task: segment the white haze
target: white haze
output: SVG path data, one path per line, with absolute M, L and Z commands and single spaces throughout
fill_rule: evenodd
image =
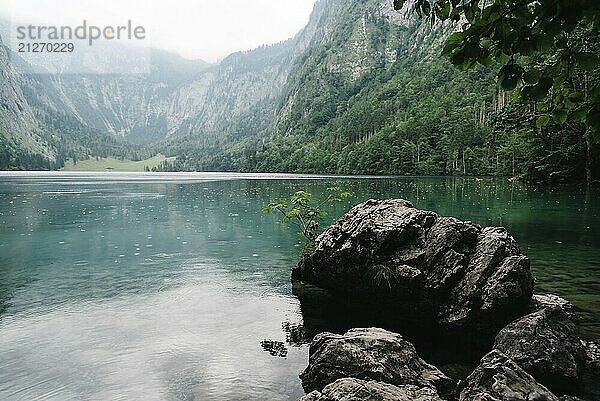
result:
M 236 51 L 249 50 L 265 44 L 273 44 L 294 36 L 307 22 L 316 0 L 121 0 L 0 0 L 0 19 L 9 20 L 13 24 L 80 25 L 83 18 L 93 25 L 123 25 L 130 19 L 137 25 L 143 25 L 147 28 L 149 45 L 175 52 L 187 58 L 199 58 L 207 61 L 214 62 Z

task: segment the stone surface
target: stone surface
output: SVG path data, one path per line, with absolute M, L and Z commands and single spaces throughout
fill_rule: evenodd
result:
M 490 339 L 507 323 L 524 314 L 530 309 L 533 285 L 528 259 L 520 253 L 515 241 L 504 228 L 493 227 L 482 229 L 478 225 L 416 209 L 407 201 L 398 199 L 380 201 L 370 200 L 356 206 L 317 238 L 314 252 L 303 257 L 292 273 L 292 279 L 313 284 L 346 297 L 350 301 L 369 302 L 391 308 L 405 319 L 422 325 L 477 329 L 491 333 Z
M 513 361 L 505 355 L 498 351 L 494 350 L 483 357 L 480 364 L 471 375 L 467 378 L 465 386 L 460 395 L 460 401 L 502 401 L 506 400 L 515 401 L 559 401 L 558 397 L 551 393 L 547 388 L 535 381 L 535 379 L 521 368 Z
M 586 353 L 586 364 L 583 377 L 585 398 L 589 400 L 600 400 L 600 343 L 597 341 L 583 341 L 583 345 Z
M 501 330 L 495 340 L 494 348 L 509 357 L 538 381 L 553 391 L 561 394 L 577 388 L 579 384 L 585 361 L 585 352 L 580 339 L 578 331 L 574 323 L 567 313 L 559 306 L 544 307 L 513 322 Z
M 442 401 L 435 390 L 427 387 L 421 388 L 413 385 L 395 386 L 390 384 L 373 381 L 367 381 L 351 378 L 339 379 L 325 387 L 322 392 L 314 391 L 298 400 L 301 401 Z
M 379 381 L 398 386 L 407 385 L 436 388 L 439 394 L 443 396 L 454 392 L 455 386 L 454 382 L 435 367 L 429 364 L 419 357 L 413 345 L 403 339 L 401 335 L 377 328 L 350 329 L 343 335 L 328 333 L 323 333 L 316 335 L 311 344 L 309 354 L 309 365 L 300 375 L 304 389 L 308 392 L 315 390 L 321 391 L 326 385 L 342 378 L 353 378 Z
M 533 307 L 535 310 L 544 309 L 553 309 L 557 308 L 562 310 L 571 318 L 575 317 L 574 307 L 572 303 L 556 295 L 552 294 L 534 294 L 532 298 L 533 303 Z

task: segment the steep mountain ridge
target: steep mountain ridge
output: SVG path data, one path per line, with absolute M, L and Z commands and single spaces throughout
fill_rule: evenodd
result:
M 56 114 L 70 120 L 70 126 L 81 125 L 81 131 L 97 132 L 100 137 L 108 135 L 116 139 L 141 144 L 161 142 L 180 144 L 179 138 L 186 137 L 195 139 L 192 147 L 202 147 L 208 144 L 223 144 L 257 137 L 270 130 L 275 116 L 276 108 L 295 59 L 312 44 L 319 31 L 315 23 L 311 23 L 294 38 L 280 43 L 230 55 L 217 65 L 210 65 L 201 61 L 191 61 L 160 50 L 153 50 L 151 54 L 151 74 L 37 74 L 45 67 L 29 65 L 5 47 L 3 74 L 17 77 L 5 81 L 5 97 L 22 106 L 18 120 L 6 114 L 2 119 L 7 126 L 2 135 L 9 140 L 17 130 L 23 138 L 15 143 L 15 147 L 55 162 L 58 151 L 53 144 L 43 139 L 55 135 L 54 129 L 59 127 L 49 127 L 42 121 L 50 114 Z M 312 21 L 321 20 L 334 1 L 321 0 L 312 15 Z M 110 59 L 117 60 L 135 56 L 125 54 L 130 50 L 116 46 Z M 15 74 L 9 62 L 10 57 L 12 63 L 18 63 L 21 70 L 29 73 Z M 93 153 L 84 146 L 76 157 L 85 157 Z M 75 150 L 65 152 L 67 157 Z M 171 149 L 176 153 L 182 149 Z M 17 106 L 10 110 L 20 110 Z
M 24 158 L 35 157 L 37 161 L 44 160 L 53 161 L 55 156 L 46 143 L 40 135 L 40 128 L 36 119 L 34 110 L 28 102 L 22 89 L 23 83 L 20 76 L 12 70 L 10 58 L 10 52 L 4 45 L 0 36 L 0 168 L 12 164 L 24 164 L 34 168 L 37 162 L 30 162 Z
M 14 96 L 23 105 L 22 122 L 30 125 L 25 129 L 10 128 L 4 131 L 31 132 L 32 138 L 21 141 L 23 148 L 52 160 L 59 153 L 58 166 L 66 156 L 80 158 L 113 152 L 115 148 L 133 157 L 160 152 L 179 157 L 177 164 L 164 168 L 189 170 L 204 169 L 239 170 L 241 166 L 245 170 L 316 171 L 324 166 L 307 161 L 314 147 L 319 147 L 319 153 L 330 165 L 323 171 L 344 172 L 338 156 L 336 161 L 328 160 L 339 150 L 365 141 L 386 126 L 400 111 L 409 112 L 402 85 L 409 86 L 411 65 L 437 60 L 437 52 L 450 27 L 422 23 L 406 9 L 402 12 L 394 10 L 391 0 L 318 0 L 315 5 L 307 26 L 293 38 L 277 44 L 231 55 L 216 65 L 186 60 L 163 51 L 152 50 L 150 74 L 88 74 L 84 75 L 22 74 L 12 89 L 23 92 Z M 57 146 L 51 139 L 61 135 L 61 125 L 49 126 L 41 120 L 68 121 L 73 146 Z M 87 132 L 84 136 L 97 135 L 97 147 L 77 146 L 78 131 Z M 365 103 L 364 99 L 381 90 L 376 97 L 385 99 L 376 107 Z M 146 145 L 134 151 L 124 152 L 124 141 Z M 114 60 L 127 59 L 126 49 L 115 48 Z M 314 142 L 302 150 L 306 141 Z M 274 149 L 276 154 L 263 158 Z M 103 149 L 103 141 L 110 145 Z
M 215 65 L 185 60 L 165 52 L 153 51 L 151 74 L 87 75 L 45 75 L 27 74 L 12 85 L 23 94 L 13 96 L 26 106 L 21 117 L 40 132 L 28 128 L 31 138 L 19 142 L 34 153 L 50 158 L 55 154 L 58 167 L 66 157 L 83 158 L 100 154 L 132 158 L 145 157 L 159 152 L 178 159 L 159 167 L 166 170 L 224 170 L 371 174 L 507 174 L 546 151 L 541 148 L 530 154 L 517 154 L 515 148 L 523 132 L 531 127 L 529 118 L 519 131 L 501 124 L 508 96 L 497 89 L 493 68 L 477 68 L 467 73 L 460 72 L 438 56 L 452 25 L 424 23 L 410 12 L 410 5 L 401 12 L 394 10 L 392 0 L 317 0 L 307 25 L 295 37 L 281 43 L 231 55 Z
M 448 24 L 431 25 L 421 21 L 410 12 L 410 4 L 399 12 L 393 9 L 392 2 L 384 0 L 331 0 L 326 20 L 322 25 L 319 39 L 299 57 L 291 73 L 277 113 L 278 117 L 270 142 L 258 147 L 255 153 L 248 152 L 240 167 L 245 171 L 325 172 L 329 173 L 446 174 L 457 168 L 457 159 L 462 151 L 467 152 L 466 141 L 472 146 L 482 144 L 485 129 L 475 115 L 483 103 L 489 109 L 496 92 L 492 69 L 479 68 L 465 76 L 439 57 L 445 39 L 454 27 Z M 477 130 L 478 141 L 470 141 L 467 137 Z M 444 143 L 443 155 L 438 147 L 440 142 Z

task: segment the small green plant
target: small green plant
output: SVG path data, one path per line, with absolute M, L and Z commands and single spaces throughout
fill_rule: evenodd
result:
M 369 266 L 366 273 L 368 281 L 376 288 L 381 289 L 385 288 L 390 290 L 393 288 L 393 284 L 398 280 L 398 274 L 394 266 L 383 264 L 375 264 L 370 266 Z
M 334 202 L 340 202 L 352 195 L 349 192 L 343 191 L 336 187 L 327 188 L 327 196 L 319 202 L 314 201 L 311 193 L 304 191 L 299 191 L 295 193 L 288 199 L 283 199 L 276 202 L 272 202 L 262 209 L 262 213 L 270 213 L 274 211 L 281 213 L 285 222 L 289 222 L 298 227 L 300 235 L 307 239 L 310 245 L 314 242 L 318 234 L 321 221 L 329 214 L 322 208 L 327 204 Z

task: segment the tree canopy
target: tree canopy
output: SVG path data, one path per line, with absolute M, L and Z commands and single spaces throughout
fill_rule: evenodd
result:
M 593 0 L 394 0 L 394 7 L 399 10 L 405 6 L 434 23 L 438 20 L 455 22 L 459 29 L 450 35 L 442 52 L 454 65 L 463 70 L 469 69 L 478 63 L 486 66 L 496 61 L 502 64 L 497 76 L 499 84 L 506 90 L 515 90 L 515 96 L 524 101 L 533 102 L 540 113 L 536 123 L 539 129 L 553 120 L 560 124 L 568 121 L 583 122 L 597 131 L 600 126 L 600 92 L 598 76 L 599 56 L 598 30 L 600 21 L 600 1 Z

